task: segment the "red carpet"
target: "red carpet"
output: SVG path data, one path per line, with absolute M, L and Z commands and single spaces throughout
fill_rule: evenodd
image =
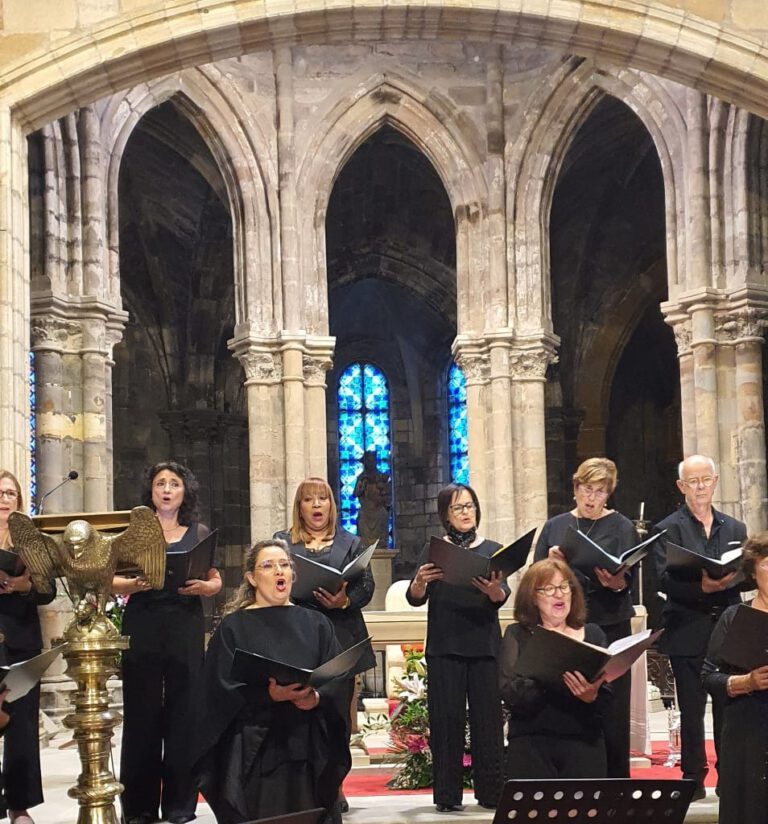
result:
M 392 774 L 391 770 L 371 767 L 355 769 L 348 776 L 344 783 L 344 793 L 349 797 L 354 797 L 392 794 L 431 794 L 431 789 L 417 790 L 390 790 L 386 785 Z M 668 754 L 668 745 L 662 741 L 652 743 L 651 767 L 633 770 L 632 778 L 676 779 L 682 777 L 679 766 L 672 768 L 665 768 L 663 764 Z M 705 786 L 715 787 L 717 775 L 714 769 L 714 746 L 712 740 L 707 740 L 707 753 L 710 767 Z

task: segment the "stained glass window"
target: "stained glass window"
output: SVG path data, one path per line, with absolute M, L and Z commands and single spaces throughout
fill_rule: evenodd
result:
M 30 351 L 29 356 L 29 406 L 30 412 L 29 423 L 30 443 L 29 441 L 30 459 L 30 511 L 33 511 L 37 498 L 37 491 L 36 462 L 37 458 L 36 427 L 36 386 L 35 353 Z
M 464 374 L 458 364 L 453 363 L 449 370 L 447 387 L 448 403 L 449 438 L 449 457 L 451 482 L 467 484 L 469 481 L 468 435 L 467 422 L 467 405 L 466 382 Z
M 391 444 L 389 414 L 389 390 L 386 378 L 382 371 L 372 364 L 359 362 L 348 365 L 339 378 L 337 398 L 338 404 L 340 495 L 340 517 L 342 527 L 356 535 L 359 500 L 354 494 L 356 481 L 363 468 L 363 456 L 366 451 L 375 451 L 377 471 L 391 475 Z M 389 528 L 389 545 L 393 546 L 393 519 L 390 509 Z

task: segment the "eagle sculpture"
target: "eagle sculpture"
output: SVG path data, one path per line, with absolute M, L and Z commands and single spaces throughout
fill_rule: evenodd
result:
M 166 545 L 160 524 L 150 507 L 132 508 L 129 527 L 119 534 L 102 534 L 83 519 L 71 521 L 60 535 L 52 536 L 42 533 L 28 516 L 16 511 L 9 518 L 9 527 L 13 543 L 30 572 L 32 582 L 39 593 L 51 592 L 51 579 L 64 577 L 75 612 L 74 622 L 67 629 L 68 634 L 86 634 L 97 628 L 109 635 L 118 635 L 105 613 L 106 603 L 111 590 L 113 576 L 118 567 L 136 569 L 156 590 L 163 587 L 165 579 Z

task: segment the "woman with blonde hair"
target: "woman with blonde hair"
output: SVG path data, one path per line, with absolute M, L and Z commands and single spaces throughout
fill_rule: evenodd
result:
M 616 556 L 640 542 L 631 520 L 606 505 L 617 485 L 618 477 L 615 463 L 607 458 L 590 458 L 581 463 L 572 478 L 575 505 L 572 510 L 549 519 L 544 525 L 535 545 L 534 561 L 550 558 L 566 561 L 562 548 L 570 527 L 580 531 L 609 553 Z M 636 566 L 629 570 L 621 568 L 614 574 L 596 567 L 589 575 L 574 571 L 584 590 L 587 604 L 587 621 L 598 625 L 604 632 L 608 644 L 631 633 L 631 619 L 634 614 L 632 591 Z M 612 683 L 613 700 L 605 715 L 606 748 L 608 757 L 608 778 L 629 777 L 630 723 L 630 698 L 631 676 L 629 672 Z
M 211 640 L 206 657 L 205 678 L 195 772 L 202 791 L 219 824 L 229 824 L 324 807 L 337 822 L 340 818 L 336 801 L 340 785 L 351 764 L 347 738 L 344 682 L 332 682 L 318 689 L 296 684 L 280 685 L 270 678 L 268 686 L 243 684 L 232 679 L 231 670 L 236 648 L 310 670 L 333 658 L 340 650 L 330 621 L 318 611 L 298 608 L 289 601 L 295 572 L 286 543 L 272 538 L 255 544 L 247 553 L 243 583 L 224 609 L 224 616 Z
M 6 800 L 11 822 L 18 824 L 33 824 L 27 809 L 43 802 L 38 733 L 40 687 L 38 683 L 25 697 L 16 700 L 13 705 L 13 722 L 9 726 L 4 739 L 3 767 L 6 789 Z M 29 659 L 40 653 L 42 648 L 42 633 L 37 607 L 51 602 L 56 595 L 55 586 L 49 594 L 40 594 L 34 588 L 28 571 L 25 569 L 16 575 L 0 570 L 0 633 L 5 636 L 5 649 L 8 665 Z M 0 470 L 0 549 L 13 550 L 8 522 L 10 514 L 15 511 L 23 511 L 23 499 L 21 487 L 16 477 L 10 471 Z

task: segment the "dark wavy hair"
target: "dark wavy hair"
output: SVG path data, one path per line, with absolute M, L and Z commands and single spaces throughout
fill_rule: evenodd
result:
M 479 526 L 481 518 L 481 511 L 478 497 L 473 488 L 466 484 L 458 483 L 450 483 L 440 490 L 437 497 L 437 507 L 439 518 L 446 532 L 450 526 L 448 518 L 449 508 L 457 496 L 463 491 L 467 491 L 470 495 L 475 505 L 476 519 L 476 526 Z
M 744 546 L 742 564 L 742 568 L 748 579 L 755 580 L 755 570 L 756 566 L 760 561 L 768 556 L 768 531 L 763 531 L 748 538 Z
M 516 621 L 529 630 L 540 624 L 541 618 L 537 603 L 537 589 L 546 585 L 551 581 L 558 571 L 571 586 L 571 607 L 565 622 L 570 628 L 578 629 L 584 626 L 586 619 L 586 604 L 583 590 L 573 571 L 566 562 L 551 557 L 537 562 L 528 567 L 519 584 L 514 600 L 514 616 Z
M 155 477 L 164 470 L 172 472 L 180 477 L 184 485 L 184 497 L 179 511 L 178 520 L 180 525 L 188 526 L 199 519 L 198 506 L 198 495 L 199 485 L 193 473 L 185 466 L 175 461 L 163 461 L 156 464 L 145 471 L 141 496 L 142 504 L 156 510 L 152 501 L 152 490 Z

